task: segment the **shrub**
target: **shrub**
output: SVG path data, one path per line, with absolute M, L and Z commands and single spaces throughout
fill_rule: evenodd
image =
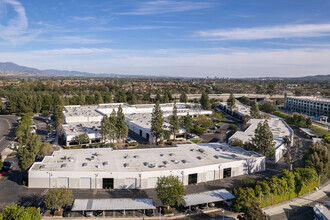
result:
M 256 183 L 255 180 L 252 179 L 248 177 L 245 178 L 240 181 L 240 187 L 251 187 L 251 188 L 255 187 Z
M 233 131 L 237 131 L 238 127 L 238 126 L 234 124 L 230 124 L 229 127 L 229 129 Z

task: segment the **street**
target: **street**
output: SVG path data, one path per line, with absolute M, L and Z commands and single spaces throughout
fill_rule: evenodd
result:
M 9 144 L 15 137 L 15 127 L 18 125 L 16 116 L 6 115 L 0 115 L 0 152 L 2 152 Z

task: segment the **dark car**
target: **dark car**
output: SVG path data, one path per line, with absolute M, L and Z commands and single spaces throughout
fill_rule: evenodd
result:
M 10 161 L 4 161 L 3 164 L 2 170 L 5 171 L 6 171 L 10 170 L 12 166 L 14 163 Z
M 145 214 L 150 217 L 154 216 L 155 212 L 154 214 L 154 210 L 150 209 L 149 209 L 147 210 L 146 210 Z
M 63 212 L 63 217 L 70 217 L 71 215 L 71 205 L 66 205 Z

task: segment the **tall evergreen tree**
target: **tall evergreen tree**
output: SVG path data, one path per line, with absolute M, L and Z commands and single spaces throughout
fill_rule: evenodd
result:
M 235 101 L 236 101 L 234 96 L 233 93 L 230 93 L 230 95 L 228 99 L 227 100 L 227 106 L 231 109 L 233 109 L 235 106 Z
M 158 144 L 158 139 L 160 139 L 163 135 L 163 122 L 164 124 L 163 112 L 161 109 L 159 102 L 156 102 L 156 103 L 153 110 L 152 114 L 151 125 L 151 131 L 156 140 L 156 144 Z
M 205 92 L 203 92 L 201 96 L 200 103 L 203 109 L 209 110 L 211 109 L 211 105 L 210 103 L 208 94 Z
M 109 119 L 107 115 L 104 115 L 101 121 L 101 125 L 100 134 L 104 143 L 105 142 L 109 139 L 110 128 L 110 124 Z
M 180 102 L 188 103 L 186 102 L 188 102 L 188 98 L 186 92 L 184 91 L 183 90 L 180 96 Z
M 273 155 L 275 150 L 275 142 L 273 138 L 273 135 L 269 127 L 268 122 L 266 119 L 263 123 L 261 122 L 259 122 L 255 131 L 255 134 L 251 141 L 252 146 L 256 152 L 258 152 L 265 156 L 269 157 Z
M 93 103 L 98 104 L 102 104 L 103 102 L 103 98 L 99 91 L 96 91 L 94 95 L 95 102 Z
M 185 134 L 187 138 L 187 133 L 188 135 L 191 131 L 193 127 L 193 124 L 191 116 L 189 114 L 189 112 L 188 112 L 186 117 L 184 118 Z
M 251 105 L 250 111 L 250 115 L 254 118 L 260 118 L 260 113 L 258 104 L 256 102 L 252 102 L 254 103 Z
M 112 113 L 110 114 L 109 121 L 109 131 L 108 129 L 109 135 L 108 133 L 110 140 L 111 138 L 112 142 L 117 138 L 117 115 L 115 110 L 113 109 Z
M 127 130 L 127 126 L 125 120 L 125 116 L 123 112 L 122 106 L 121 105 L 118 107 L 117 116 L 116 126 L 117 130 L 117 138 L 120 139 L 124 138 L 126 136 Z
M 171 132 L 173 135 L 174 136 L 174 140 L 176 139 L 176 135 L 179 131 L 180 127 L 179 120 L 177 113 L 178 112 L 177 109 L 176 102 L 174 102 L 173 112 L 170 118 Z

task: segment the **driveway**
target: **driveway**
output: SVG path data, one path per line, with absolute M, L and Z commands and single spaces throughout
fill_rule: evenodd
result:
M 33 120 L 36 126 L 36 130 L 37 136 L 38 134 L 43 142 L 45 140 L 48 133 L 47 130 L 47 125 L 45 120 L 49 117 L 35 115 L 33 118 Z

